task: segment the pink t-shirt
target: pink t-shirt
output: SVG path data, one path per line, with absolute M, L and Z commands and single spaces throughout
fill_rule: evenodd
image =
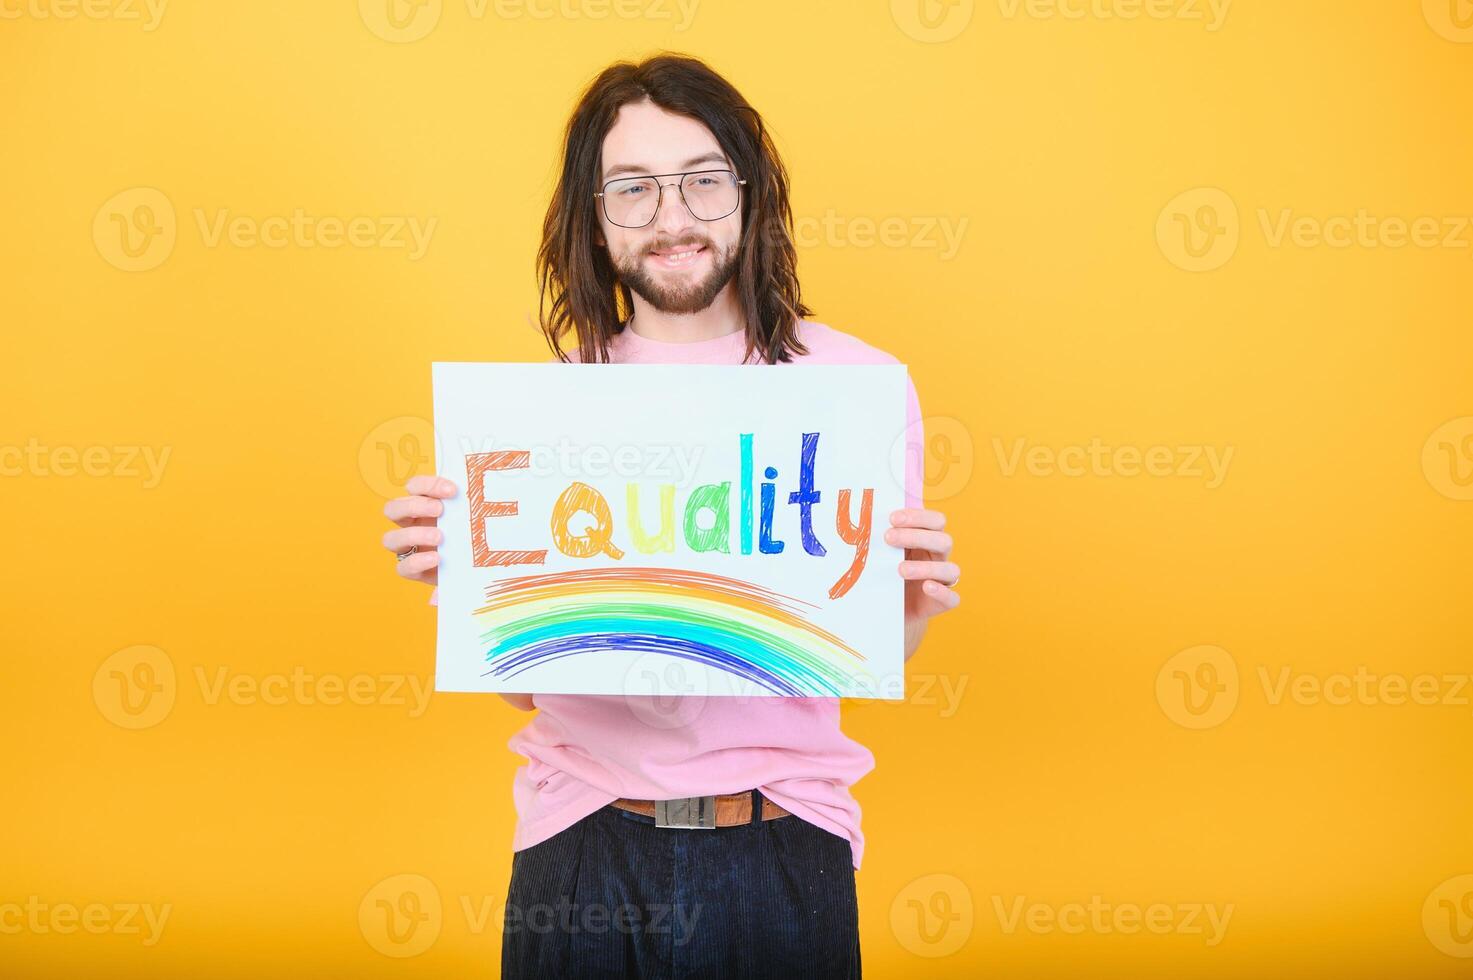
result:
M 875 767 L 873 753 L 841 732 L 839 700 L 831 698 L 688 696 L 677 698 L 534 694 L 537 715 L 507 743 L 529 761 L 514 777 L 513 796 L 518 818 L 512 850 L 522 850 L 543 841 L 618 798 L 661 799 L 742 792 L 755 787 L 792 814 L 851 841 L 854 868 L 860 868 L 864 842 L 860 827 L 861 812 L 848 787 Z M 743 331 L 704 341 L 677 344 L 644 338 L 627 329 L 611 340 L 611 360 L 623 363 L 741 364 L 746 349 Z M 811 352 L 790 362 L 821 364 L 894 364 L 897 358 L 827 325 L 804 320 L 799 322 L 799 337 Z M 922 439 L 918 399 L 913 384 L 907 383 L 908 438 L 905 506 L 921 507 Z M 876 515 L 877 526 L 889 527 L 888 514 Z

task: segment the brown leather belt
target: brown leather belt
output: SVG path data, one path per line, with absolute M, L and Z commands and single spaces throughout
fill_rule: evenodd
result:
M 743 793 L 664 800 L 642 800 L 623 798 L 613 801 L 612 806 L 655 818 L 657 826 L 696 829 L 734 826 L 752 823 L 752 791 Z M 765 821 L 791 815 L 789 811 L 761 795 L 761 819 Z

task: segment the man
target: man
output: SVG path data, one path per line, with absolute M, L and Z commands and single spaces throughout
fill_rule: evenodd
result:
M 850 785 L 874 767 L 872 753 L 840 732 L 837 699 L 689 697 L 670 703 L 640 697 L 507 694 L 505 700 L 539 714 L 509 744 L 528 759 L 513 784 L 518 820 L 503 942 L 505 976 L 860 976 L 854 872 L 860 865 L 863 839 Z M 561 175 L 546 217 L 538 262 L 543 330 L 558 359 L 588 362 L 731 363 L 896 363 L 895 357 L 810 319 L 799 290 L 786 173 L 759 115 L 730 84 L 697 59 L 665 55 L 607 68 L 584 93 L 566 129 Z M 942 514 L 920 505 L 919 402 L 909 389 L 912 447 L 905 508 L 892 514 L 885 541 L 907 549 L 897 571 L 905 581 L 905 656 L 913 654 L 931 617 L 956 606 L 958 574 Z M 457 491 L 445 478 L 416 476 L 384 512 L 399 526 L 382 537 L 404 578 L 436 584 L 441 500 Z M 561 341 L 571 335 L 578 347 L 565 355 Z

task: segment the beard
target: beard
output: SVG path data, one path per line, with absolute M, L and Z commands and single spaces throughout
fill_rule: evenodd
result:
M 733 278 L 737 270 L 738 242 L 721 251 L 710 240 L 688 239 L 679 242 L 657 241 L 638 251 L 621 253 L 613 258 L 613 264 L 620 280 L 655 309 L 665 314 L 684 315 L 697 313 L 709 307 L 719 293 Z M 713 260 L 712 269 L 702 279 L 686 281 L 677 276 L 678 281 L 672 284 L 662 283 L 645 269 L 644 260 L 654 249 L 664 250 L 686 245 L 706 248 Z

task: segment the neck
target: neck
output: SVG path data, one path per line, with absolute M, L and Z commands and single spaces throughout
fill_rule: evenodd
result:
M 671 314 L 660 311 L 637 294 L 633 295 L 634 314 L 626 327 L 642 338 L 671 343 L 692 343 L 718 338 L 744 329 L 744 322 L 732 286 L 729 282 L 708 307 L 691 314 Z

